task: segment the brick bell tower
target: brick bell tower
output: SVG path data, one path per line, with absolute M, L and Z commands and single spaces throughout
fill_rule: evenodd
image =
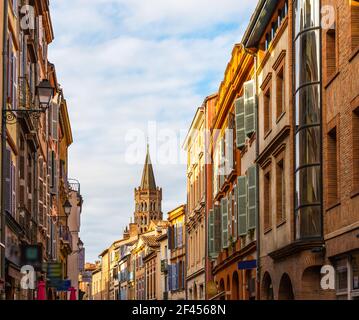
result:
M 135 222 L 137 225 L 139 235 L 147 231 L 149 226 L 152 221 L 156 222 L 162 220 L 163 215 L 161 209 L 162 193 L 162 189 L 156 186 L 149 150 L 149 146 L 147 143 L 147 151 L 146 158 L 143 171 L 141 183 L 140 187 L 135 189 L 135 212 L 134 214 Z

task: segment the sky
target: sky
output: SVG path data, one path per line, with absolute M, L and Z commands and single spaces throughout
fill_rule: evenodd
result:
M 99 254 L 122 236 L 123 230 L 134 214 L 134 188 L 140 185 L 147 140 L 149 144 L 157 185 L 163 188 L 162 210 L 165 219 L 168 211 L 186 202 L 186 167 L 183 161 L 182 143 L 197 109 L 208 95 L 217 92 L 234 45 L 240 41 L 257 2 L 252 0 L 90 0 L 50 0 L 50 8 L 55 38 L 49 49 L 49 60 L 56 65 L 57 78 L 64 91 L 69 111 L 74 141 L 69 150 L 69 177 L 78 179 L 81 183 L 81 190 L 84 200 L 81 222 L 81 237 L 86 247 L 86 261 L 92 262 L 98 259 Z M 177 142 L 171 144 L 171 158 L 179 161 L 164 161 L 159 155 L 165 148 L 167 135 Z

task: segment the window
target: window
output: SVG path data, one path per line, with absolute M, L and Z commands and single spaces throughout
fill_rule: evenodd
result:
M 271 199 L 271 176 L 270 167 L 264 175 L 264 229 L 267 230 L 272 227 L 271 226 L 271 206 L 272 208 Z
M 330 205 L 336 203 L 338 200 L 338 162 L 337 157 L 338 157 L 337 134 L 337 130 L 335 126 L 334 128 L 329 131 L 328 136 L 327 162 L 327 175 L 328 187 L 327 191 L 328 203 Z
M 277 205 L 277 223 L 280 223 L 285 220 L 285 214 L 286 208 L 285 203 L 286 199 L 285 194 L 285 189 L 286 185 L 285 180 L 284 159 L 282 159 L 277 163 L 276 174 L 276 185 L 277 191 L 276 189 Z
M 336 43 L 337 43 L 336 36 L 336 28 L 335 23 L 327 30 L 326 35 L 326 73 L 327 81 L 331 79 L 331 78 L 336 72 L 337 68 L 337 64 Z
M 282 66 L 277 74 L 276 83 L 276 111 L 277 120 L 285 111 L 285 75 L 284 66 Z
M 338 300 L 359 300 L 359 252 L 355 252 L 345 257 L 337 260 L 335 264 L 336 274 L 336 291 Z
M 264 101 L 263 106 L 264 110 L 264 133 L 266 134 L 270 131 L 271 127 L 271 89 L 269 88 L 265 91 L 264 96 Z
M 352 126 L 352 138 L 353 148 L 352 146 L 353 154 L 353 190 L 359 190 L 359 107 L 357 107 L 355 111 L 354 109 L 353 115 Z
M 359 45 L 359 1 L 357 0 L 351 0 L 351 28 L 352 44 L 352 48 L 353 50 L 357 48 Z

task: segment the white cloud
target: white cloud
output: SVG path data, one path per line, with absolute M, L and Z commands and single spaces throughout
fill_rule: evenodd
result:
M 82 217 L 82 236 L 87 252 L 87 260 L 94 260 L 101 251 L 113 241 L 120 237 L 123 229 L 133 215 L 133 189 L 140 184 L 142 165 L 127 165 L 124 157 L 126 149 L 125 134 L 132 128 L 146 130 L 149 121 L 157 121 L 160 129 L 187 130 L 197 107 L 202 103 L 204 97 L 217 90 L 234 43 L 239 41 L 250 14 L 250 9 L 256 5 L 251 1 L 225 0 L 221 1 L 159 0 L 51 0 L 51 10 L 56 38 L 50 49 L 50 58 L 57 68 L 57 75 L 67 99 L 74 137 L 74 142 L 70 150 L 70 176 L 80 179 L 85 202 Z M 163 188 L 163 208 L 165 218 L 168 211 L 186 201 L 185 169 L 183 165 L 154 165 L 157 184 Z M 143 144 L 143 160 L 145 150 Z

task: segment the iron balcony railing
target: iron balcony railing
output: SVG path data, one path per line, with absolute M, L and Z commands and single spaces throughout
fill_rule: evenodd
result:
M 65 243 L 67 243 L 70 247 L 72 250 L 72 235 L 70 231 L 69 232 L 69 227 L 67 226 L 60 225 L 59 230 L 59 236 L 61 240 Z

